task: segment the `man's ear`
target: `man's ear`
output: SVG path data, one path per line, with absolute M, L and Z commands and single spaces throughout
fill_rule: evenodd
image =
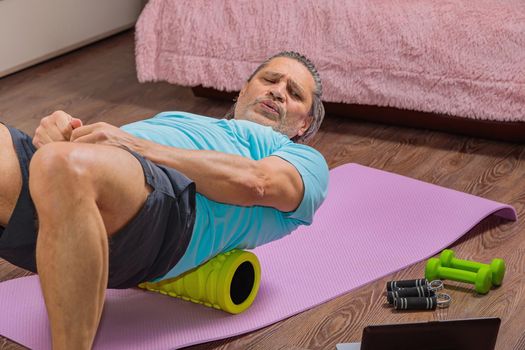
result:
M 313 116 L 309 115 L 302 119 L 302 120 L 297 133 L 297 136 L 301 136 L 308 130 L 311 125 L 313 121 Z

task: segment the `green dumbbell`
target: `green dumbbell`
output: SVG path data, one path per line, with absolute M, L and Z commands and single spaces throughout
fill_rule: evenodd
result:
M 476 272 L 462 270 L 445 267 L 443 267 L 440 260 L 436 258 L 432 258 L 428 260 L 425 271 L 425 276 L 428 280 L 445 279 L 463 282 L 473 284 L 475 285 L 475 290 L 481 294 L 486 294 L 490 289 L 492 285 L 492 272 L 489 267 L 482 267 Z
M 490 264 L 486 264 L 473 261 L 459 259 L 455 258 L 455 251 L 448 249 L 442 251 L 440 256 L 441 266 L 447 267 L 475 272 L 476 272 L 482 267 L 489 267 L 492 272 L 492 283 L 496 286 L 500 286 L 504 277 L 506 269 L 504 260 L 497 258 L 492 260 Z

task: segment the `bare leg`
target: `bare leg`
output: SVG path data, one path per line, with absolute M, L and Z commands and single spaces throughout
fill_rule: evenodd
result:
M 86 144 L 54 143 L 45 146 L 35 153 L 30 166 L 30 190 L 39 218 L 39 230 L 37 244 L 37 266 L 50 323 L 54 349 L 91 349 L 102 312 L 108 277 L 108 248 L 107 237 L 122 227 L 135 216 L 142 206 L 150 190 L 145 182 L 143 172 L 139 162 L 129 152 L 113 147 Z
M 5 227 L 7 224 L 15 207 L 22 185 L 22 180 L 19 162 L 13 146 L 12 140 L 9 131 L 4 125 L 0 124 L 0 164 L 1 168 L 0 185 L 0 226 Z

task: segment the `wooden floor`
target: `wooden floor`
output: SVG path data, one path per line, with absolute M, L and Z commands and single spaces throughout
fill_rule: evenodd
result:
M 454 245 L 458 256 L 485 261 L 497 256 L 506 259 L 508 271 L 503 286 L 482 297 L 475 295 L 468 286 L 457 283 L 447 283 L 448 290 L 455 300 L 449 309 L 432 312 L 394 312 L 384 304 L 383 290 L 387 280 L 419 277 L 423 275 L 424 263 L 420 263 L 358 289 L 315 308 L 255 332 L 230 339 L 195 346 L 190 349 L 335 349 L 336 343 L 359 341 L 363 327 L 370 324 L 420 321 L 485 316 L 498 316 L 503 318 L 497 345 L 498 350 L 525 350 L 525 223 L 510 223 L 490 216 Z M 31 134 L 42 117 L 59 108 L 88 122 L 105 121 L 118 125 L 149 117 L 163 110 L 179 110 L 219 117 L 228 109 L 230 103 L 193 97 L 190 89 L 162 83 L 138 84 L 134 64 L 133 32 L 127 32 L 101 42 L 10 76 L 0 79 L 0 119 Z M 442 133 L 359 122 L 328 116 L 313 144 L 326 158 L 331 168 L 349 162 L 355 162 L 513 205 L 521 218 L 525 213 L 525 146 L 451 135 Z M 0 282 L 29 274 L 0 260 Z M 4 338 L 0 338 L 0 349 L 21 349 L 22 347 Z

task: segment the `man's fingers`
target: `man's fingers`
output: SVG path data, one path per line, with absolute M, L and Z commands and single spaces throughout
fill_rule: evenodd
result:
M 74 129 L 76 129 L 83 126 L 83 124 L 81 120 L 77 118 L 72 118 L 72 120 L 70 122 L 71 127 Z
M 97 143 L 98 139 L 97 135 L 95 134 L 88 134 L 71 140 L 72 142 L 81 143 L 90 143 L 94 144 Z
M 58 118 L 66 118 L 68 119 L 73 118 L 69 114 L 61 110 L 56 110 L 50 115 Z
M 75 141 L 75 142 L 80 138 L 86 135 L 90 134 L 97 128 L 97 124 L 89 124 L 91 125 L 81 126 L 77 128 L 74 128 L 72 132 L 70 141 Z
M 62 137 L 61 138 L 62 140 L 69 141 L 73 130 L 73 128 L 71 124 L 72 117 L 68 115 L 61 118 L 56 118 L 55 120 L 55 124 Z
M 40 126 L 35 133 L 35 137 L 33 139 L 33 145 L 37 148 L 39 148 L 45 144 L 51 142 L 53 142 L 53 140 L 47 133 L 39 132 L 39 131 Z
M 41 123 L 40 127 L 39 125 L 35 131 L 35 137 L 40 137 L 42 141 L 46 142 L 47 141 L 61 141 L 65 140 L 62 131 L 58 129 L 54 122 L 50 122 L 48 121 L 44 123 Z

